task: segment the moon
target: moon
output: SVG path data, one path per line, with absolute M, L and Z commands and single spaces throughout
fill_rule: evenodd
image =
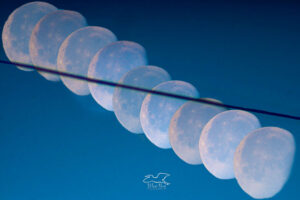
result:
M 105 46 L 117 40 L 116 36 L 109 30 L 105 28 L 93 26 L 88 26 L 79 29 L 70 34 L 63 42 L 59 49 L 57 60 L 57 70 L 83 76 L 87 76 L 90 61 L 97 52 L 99 50 Z M 76 80 L 62 76 L 60 78 L 66 87 L 74 93 L 78 95 L 87 95 L 90 93 L 87 82 Z
M 54 70 L 57 70 L 57 59 L 59 48 L 60 46 L 70 33 L 82 27 L 86 26 L 86 20 L 82 15 L 77 12 L 65 10 L 59 10 L 50 13 L 42 18 L 35 26 L 30 39 L 29 49 L 31 58 L 34 65 L 43 67 Z M 59 76 L 43 72 L 39 72 L 42 76 L 51 81 L 59 81 Z
M 202 163 L 200 156 L 199 149 L 199 141 L 202 129 L 210 119 L 219 113 L 224 111 L 227 109 L 220 107 L 203 103 L 198 103 L 190 101 L 182 105 L 176 112 L 173 116 L 170 123 L 169 132 L 169 137 L 172 148 L 178 157 L 188 164 L 196 165 Z M 214 99 L 206 98 L 210 100 L 221 103 L 221 102 Z
M 118 82 L 122 77 L 126 73 L 132 69 L 138 67 L 147 65 L 147 61 L 146 52 L 144 48 L 140 45 L 134 42 L 128 41 L 118 41 L 110 44 L 99 50 L 93 58 L 89 66 L 88 73 L 88 77 L 93 78 L 114 82 Z M 93 83 L 89 83 L 88 85 L 91 93 L 96 102 L 104 108 L 109 111 L 113 111 L 113 98 L 114 88 Z
M 220 179 L 231 179 L 235 177 L 234 172 L 233 165 L 234 153 L 237 147 L 241 141 L 247 134 L 256 129 L 260 127 L 260 123 L 258 119 L 252 114 L 248 112 L 239 110 L 230 110 L 218 114 L 210 120 L 204 127 L 201 134 L 199 142 L 199 150 L 202 161 L 204 165 L 209 172 L 216 177 Z
M 169 140 L 169 127 L 171 119 L 174 114 L 179 108 L 182 105 L 187 101 L 185 100 L 177 99 L 169 97 L 160 96 L 151 94 L 148 94 L 144 100 L 142 104 L 140 115 L 140 119 L 143 131 L 149 140 L 155 145 L 160 148 L 165 149 L 171 148 Z M 174 94 L 187 96 L 192 97 L 199 97 L 199 94 L 196 88 L 189 83 L 182 81 L 168 81 L 160 84 L 153 88 L 153 90 L 158 91 L 168 92 Z
M 143 133 L 140 121 L 140 112 L 142 103 L 144 99 L 147 94 L 142 92 L 139 92 L 122 88 L 115 88 L 113 99 L 113 106 L 114 112 L 118 120 L 122 125 L 125 128 L 129 131 L 133 133 Z M 154 66 L 144 66 L 133 69 L 124 75 L 119 82 L 120 83 L 128 85 L 133 86 L 149 89 L 151 89 L 157 85 L 163 82 L 168 81 L 172 78 L 170 76 L 164 69 Z
M 234 171 L 238 183 L 244 191 L 252 197 L 257 199 L 270 198 L 277 194 L 282 188 L 288 179 L 294 159 L 295 149 L 295 142 L 292 134 L 286 130 L 275 127 L 266 127 L 255 130 L 245 137 L 239 145 L 235 153 L 234 160 Z
M 19 7 L 12 12 L 9 16 L 3 27 L 2 38 L 3 47 L 6 55 L 10 61 L 14 62 L 18 62 L 28 64 L 32 64 L 32 63 L 29 51 L 29 45 L 30 37 L 35 26 L 41 18 L 48 14 L 57 10 L 57 8 L 50 4 L 45 2 L 30 2 Z M 19 69 L 26 71 L 32 71 L 32 69 L 23 68 L 18 66 Z

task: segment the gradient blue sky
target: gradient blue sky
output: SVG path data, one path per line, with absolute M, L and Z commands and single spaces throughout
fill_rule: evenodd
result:
M 23 72 L 12 66 L 0 64 L 0 200 L 54 200 L 145 199 L 237 199 L 252 199 L 240 189 L 235 180 L 219 180 L 210 175 L 203 166 L 192 166 L 184 163 L 170 150 L 162 150 L 155 147 L 142 135 L 134 135 L 126 131 L 117 121 L 113 113 L 104 110 L 89 97 L 77 97 L 61 84 L 47 81 L 35 72 Z M 160 66 L 169 72 L 173 79 L 188 81 L 198 88 L 201 97 L 210 97 L 219 99 L 226 103 L 300 115 L 300 94 L 299 90 L 300 80 L 300 3 L 289 1 L 250 1 L 242 3 L 238 1 L 172 1 L 171 3 L 155 1 L 95 1 L 86 0 L 82 1 L 47 1 L 60 8 L 78 11 L 86 17 L 89 25 L 96 25 L 108 28 L 115 33 L 120 40 L 131 40 L 139 43 L 146 48 L 150 64 Z M 299 153 L 296 153 L 293 169 L 289 180 L 281 192 L 272 199 L 299 199 L 300 169 Z M 256 115 L 264 126 L 277 126 L 288 130 L 293 133 L 298 145 L 300 142 L 300 130 L 299 121 L 263 115 Z M 148 191 L 142 180 L 145 174 L 164 172 L 172 174 L 168 179 L 171 184 L 165 191 Z M 5 0 L 1 2 L 0 22 L 1 28 L 11 12 L 26 1 Z M 0 59 L 7 59 L 2 48 L 0 48 Z

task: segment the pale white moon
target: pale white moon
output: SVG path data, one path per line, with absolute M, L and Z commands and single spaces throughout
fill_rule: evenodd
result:
M 142 104 L 140 115 L 140 119 L 143 131 L 149 140 L 155 145 L 160 148 L 166 149 L 171 147 L 169 140 L 169 126 L 171 119 L 174 114 L 179 108 L 182 105 L 186 102 L 185 100 L 168 97 L 161 96 L 150 94 L 148 94 L 144 100 Z M 180 81 L 168 81 L 160 84 L 153 88 L 153 90 L 167 92 L 174 94 L 192 97 L 199 97 L 199 94 L 196 88 L 190 84 L 186 82 Z
M 244 191 L 252 197 L 259 199 L 272 197 L 280 191 L 288 179 L 294 159 L 295 149 L 295 142 L 291 133 L 283 129 L 275 127 L 265 127 L 253 131 L 245 137 L 239 145 L 235 153 L 234 160 L 234 171 L 238 183 Z
M 60 47 L 57 60 L 57 67 L 59 71 L 69 72 L 70 73 L 87 77 L 87 75 L 89 64 L 92 58 L 97 52 L 99 50 L 105 46 L 117 40 L 116 36 L 109 30 L 105 28 L 93 26 L 88 26 L 79 29 L 70 34 L 64 41 Z M 87 95 L 90 93 L 87 82 L 83 81 L 76 80 L 62 76 L 61 77 L 62 82 L 63 80 L 64 85 L 74 93 L 78 95 Z
M 90 63 L 88 73 L 88 77 L 93 78 L 100 79 L 113 82 L 118 82 L 124 74 L 134 68 L 142 66 L 147 65 L 147 59 L 145 49 L 140 45 L 134 42 L 126 41 L 118 41 L 110 44 L 98 51 Z M 93 83 L 89 83 L 89 88 L 92 95 L 96 102 L 104 108 L 109 111 L 113 111 L 113 104 L 112 100 L 114 91 L 114 87 L 105 86 Z
M 2 35 L 2 41 L 4 50 L 9 60 L 13 62 L 18 62 L 28 64 L 32 64 L 32 63 L 29 51 L 29 43 L 30 37 L 35 26 L 41 18 L 48 14 L 57 10 L 57 8 L 50 4 L 45 2 L 31 2 L 23 5 L 14 10 L 9 16 L 7 20 L 4 25 Z M 27 71 L 31 71 L 33 70 L 25 68 L 19 67 L 17 68 Z
M 202 163 L 200 156 L 199 149 L 199 141 L 201 133 L 203 128 L 210 119 L 219 113 L 224 111 L 227 109 L 220 107 L 203 103 L 199 103 L 190 101 L 182 105 L 176 112 L 173 116 L 170 124 L 169 131 L 169 135 L 170 143 L 173 149 L 177 156 L 187 163 L 195 165 Z M 221 102 L 214 99 L 206 98 L 209 100 L 221 103 Z
M 67 37 L 70 34 L 74 31 L 86 25 L 86 20 L 82 15 L 77 12 L 65 10 L 58 10 L 47 15 L 42 18 L 36 25 L 31 35 L 29 48 L 32 61 L 34 65 L 55 70 L 57 70 L 57 59 L 59 48 L 62 43 Z M 59 76 L 42 72 L 38 72 L 48 80 L 55 81 L 59 81 Z
M 209 121 L 205 126 L 202 131 L 199 142 L 199 149 L 201 158 L 204 165 L 211 174 L 218 178 L 223 179 L 230 179 L 234 178 L 234 170 L 233 165 L 234 153 L 237 147 L 241 141 L 247 134 L 260 127 L 260 123 L 258 119 L 252 114 L 248 112 L 239 110 L 230 110 L 218 114 Z
M 140 122 L 140 112 L 142 103 L 147 93 L 139 92 L 122 88 L 115 88 L 113 99 L 113 106 L 114 112 L 118 120 L 122 125 L 124 127 L 128 130 L 133 133 L 143 133 L 143 131 Z M 168 81 L 172 78 L 170 76 L 164 69 L 154 66 L 144 66 L 133 69 L 124 75 L 119 82 L 120 83 L 132 86 L 141 87 L 141 88 L 150 89 L 163 82 Z

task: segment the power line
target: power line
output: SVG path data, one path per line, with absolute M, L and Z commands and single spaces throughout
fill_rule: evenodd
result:
M 300 120 L 300 116 L 296 116 L 287 114 L 285 114 L 274 112 L 258 109 L 245 107 L 226 104 L 221 103 L 206 99 L 202 98 L 197 98 L 180 95 L 161 91 L 157 91 L 124 84 L 117 83 L 109 81 L 91 78 L 66 72 L 59 71 L 38 66 L 34 66 L 32 65 L 15 62 L 8 61 L 4 60 L 0 60 L 0 63 L 11 65 L 16 65 L 25 68 L 30 69 L 34 69 L 43 72 L 58 75 L 76 79 L 93 83 L 105 85 L 113 87 L 117 87 L 124 88 L 141 92 L 149 93 L 167 97 L 170 97 L 185 100 L 213 105 L 230 109 L 237 109 L 246 111 L 251 112 L 280 117 L 292 119 L 296 120 Z

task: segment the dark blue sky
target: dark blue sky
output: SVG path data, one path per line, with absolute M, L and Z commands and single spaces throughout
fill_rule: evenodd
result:
M 252 199 L 240 189 L 235 180 L 223 181 L 215 178 L 207 172 L 203 166 L 192 166 L 184 163 L 170 150 L 162 150 L 155 147 L 142 135 L 137 136 L 126 131 L 117 121 L 113 113 L 104 110 L 89 97 L 77 97 L 61 84 L 47 81 L 37 73 L 20 71 L 14 67 L 0 64 L 0 89 L 1 93 L 0 104 L 0 200 L 54 200 L 143 199 Z M 184 1 L 161 2 L 157 1 L 95 1 L 86 0 L 82 1 L 47 1 L 60 8 L 78 11 L 85 16 L 89 24 L 106 27 L 115 33 L 120 40 L 131 40 L 139 43 L 146 48 L 150 64 L 160 66 L 169 72 L 173 79 L 188 81 L 198 88 L 201 97 L 210 97 L 220 99 L 225 103 L 251 107 L 292 114 L 300 116 L 300 66 L 300 3 L 289 1 L 273 1 L 262 3 L 258 1 L 245 2 L 215 1 L 198 2 Z M 300 155 L 296 153 L 293 169 L 289 180 L 281 192 L 272 199 L 299 199 L 300 169 Z M 300 142 L 300 130 L 299 121 L 261 115 L 256 115 L 264 126 L 277 126 L 288 130 L 293 133 L 298 145 Z M 155 174 L 160 171 L 170 173 L 169 181 L 171 185 L 164 191 L 148 191 L 142 180 L 145 174 Z M 1 2 L 0 23 L 1 28 L 11 12 L 26 1 L 5 0 Z M 0 59 L 7 59 L 2 48 L 0 48 Z

